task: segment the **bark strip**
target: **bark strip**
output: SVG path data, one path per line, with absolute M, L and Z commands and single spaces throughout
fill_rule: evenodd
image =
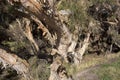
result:
M 16 70 L 18 74 L 22 74 L 26 79 L 27 80 L 32 80 L 31 76 L 29 74 L 29 64 L 25 61 L 27 60 L 22 59 L 16 55 L 14 54 L 9 53 L 5 50 L 0 48 L 0 61 L 3 65 L 3 69 L 4 68 L 10 67 Z

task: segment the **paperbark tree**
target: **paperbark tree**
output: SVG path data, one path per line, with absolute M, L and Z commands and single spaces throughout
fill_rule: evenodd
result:
M 54 56 L 55 54 L 59 54 L 64 60 L 65 62 L 69 62 L 68 58 L 70 54 L 74 58 L 72 59 L 74 64 L 78 65 L 80 62 L 85 52 L 88 47 L 89 43 L 90 33 L 87 34 L 85 39 L 84 39 L 83 43 L 79 43 L 78 40 L 79 30 L 77 27 L 76 29 L 72 34 L 69 29 L 62 20 L 58 14 L 59 14 L 54 8 L 53 6 L 55 5 L 54 2 L 48 1 L 50 0 L 45 0 L 44 4 L 41 0 L 7 0 L 11 5 L 12 6 L 17 5 L 21 6 L 19 8 L 15 7 L 16 12 L 17 10 L 18 15 L 20 15 L 27 18 L 24 18 L 26 24 L 25 29 L 26 29 L 24 33 L 28 39 L 34 47 L 36 51 L 36 55 L 39 50 L 39 48 L 32 35 L 30 27 L 30 23 L 29 19 L 34 21 L 38 26 L 38 29 L 42 30 L 43 34 L 43 37 L 51 44 L 52 48 L 51 55 Z M 7 57 L 14 57 L 9 54 L 5 53 L 4 56 L 5 56 L 3 60 L 3 56 L 0 56 L 0 58 L 4 65 L 5 64 L 16 65 L 16 56 L 12 61 L 8 59 L 4 64 L 4 62 Z M 57 65 L 57 69 L 55 68 L 54 67 L 56 66 L 51 66 L 51 73 L 56 72 L 60 65 L 62 64 L 58 65 L 55 61 L 53 61 L 53 65 Z M 19 71 L 22 69 L 15 66 L 13 66 L 14 69 L 18 71 Z M 82 46 L 80 45 L 76 49 L 76 47 L 78 44 L 82 44 Z M 54 79 L 51 79 L 52 74 L 51 74 L 50 79 L 51 80 L 56 80 L 52 77 Z M 21 25 L 19 21 L 18 20 L 19 26 Z M 49 5 L 50 6 L 46 6 L 45 3 Z M 58 71 L 58 76 L 60 77 L 59 72 Z M 67 78 L 65 75 L 63 79 L 64 80 L 64 78 Z M 25 74 L 22 72 L 21 70 L 22 74 Z M 52 70 L 55 69 L 56 69 L 56 70 Z M 25 67 L 27 68 L 29 67 Z M 24 69 L 26 70 L 28 69 Z M 6 56 L 7 55 L 9 56 Z

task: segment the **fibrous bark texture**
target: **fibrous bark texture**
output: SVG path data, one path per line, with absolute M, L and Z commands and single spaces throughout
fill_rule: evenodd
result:
M 3 65 L 3 69 L 4 68 L 10 67 L 16 70 L 18 74 L 19 74 L 23 75 L 26 79 L 27 80 L 31 80 L 32 79 L 29 73 L 29 65 L 26 61 L 26 60 L 21 59 L 21 58 L 14 54 L 10 53 L 9 53 L 5 50 L 0 48 L 0 63 L 1 61 Z
M 11 5 L 12 6 L 16 6 L 16 4 L 20 6 L 21 7 L 16 7 L 14 8 L 18 14 L 25 18 L 20 19 L 22 20 L 16 19 L 18 26 L 22 31 L 24 36 L 29 40 L 31 47 L 32 45 L 33 54 L 31 55 L 37 56 L 41 53 L 38 52 L 42 52 L 39 45 L 35 39 L 34 33 L 40 30 L 41 30 L 42 34 L 42 38 L 47 41 L 51 48 L 51 51 L 49 51 L 50 55 L 54 58 L 52 63 L 50 67 L 50 72 L 51 74 L 49 80 L 68 80 L 72 79 L 68 76 L 66 71 L 62 64 L 64 64 L 60 61 L 63 61 L 69 63 L 69 62 L 75 64 L 75 65 L 79 65 L 83 56 L 89 45 L 90 41 L 90 32 L 86 33 L 84 38 L 83 41 L 79 41 L 79 36 L 78 36 L 80 31 L 79 26 L 74 25 L 75 29 L 74 32 L 71 32 L 66 23 L 62 18 L 64 18 L 60 16 L 64 15 L 66 18 L 65 20 L 69 19 L 68 18 L 72 13 L 69 9 L 66 11 L 58 11 L 54 8 L 56 1 L 52 0 L 12 0 L 8 0 L 8 1 Z M 21 72 L 24 76 L 26 78 L 31 79 L 30 75 L 28 78 L 29 72 L 29 66 L 26 66 L 27 62 L 24 62 L 24 60 L 16 56 L 14 57 L 12 56 L 15 56 L 9 53 L 5 52 L 5 50 L 2 50 L 0 58 L 1 61 L 4 65 L 5 67 L 5 64 L 11 65 L 13 66 L 9 66 L 15 69 L 16 71 Z M 34 22 L 35 26 L 31 26 L 32 22 Z M 60 59 L 56 58 L 56 55 L 60 57 Z M 12 25 L 9 25 L 9 27 L 12 27 Z M 22 26 L 23 30 L 21 28 Z M 21 62 L 20 64 L 18 63 Z M 27 48 L 26 46 L 25 48 Z M 65 16 L 66 15 L 68 16 Z M 35 30 L 32 30 L 33 29 Z

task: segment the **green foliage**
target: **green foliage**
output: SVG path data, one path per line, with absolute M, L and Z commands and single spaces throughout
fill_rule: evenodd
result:
M 77 25 L 77 24 L 81 26 L 85 26 L 85 25 L 87 18 L 87 14 L 85 10 L 85 7 L 87 6 L 83 5 L 79 5 L 81 4 L 80 0 L 75 0 L 77 1 L 71 0 L 62 0 L 61 4 L 58 6 L 58 10 L 63 10 L 70 9 L 72 13 L 71 17 L 70 15 L 69 24 L 68 22 L 70 30 L 73 31 L 74 31 L 75 27 L 74 29 L 75 25 Z
M 8 47 L 12 52 L 17 52 L 15 53 L 19 52 L 19 50 L 24 48 L 25 46 L 25 42 L 21 42 L 11 41 L 3 41 L 2 44 L 3 45 Z

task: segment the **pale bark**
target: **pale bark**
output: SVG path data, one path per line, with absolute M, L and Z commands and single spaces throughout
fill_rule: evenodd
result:
M 83 46 L 78 48 L 78 50 L 76 52 L 80 53 L 81 56 L 83 56 L 87 48 L 88 48 L 90 36 L 90 33 L 88 33 L 87 36 L 88 37 L 84 39 Z
M 74 63 L 77 65 L 79 65 L 81 61 L 83 56 L 85 53 L 85 52 L 87 49 L 89 45 L 90 33 L 88 33 L 87 36 L 88 37 L 84 39 L 83 46 L 81 47 L 80 45 L 79 47 L 76 51 L 75 53 L 74 51 L 74 57 L 75 55 L 74 59 Z
M 22 5 L 28 13 L 30 13 L 31 16 L 35 16 L 37 18 L 31 18 L 38 24 L 38 28 L 42 30 L 43 31 L 43 35 L 48 35 L 46 39 L 51 42 L 51 44 L 55 46 L 55 50 L 54 48 L 51 53 L 52 55 L 59 54 L 64 60 L 64 61 L 68 62 L 67 58 L 69 51 L 73 55 L 73 59 L 74 63 L 78 65 L 80 62 L 85 52 L 88 47 L 89 43 L 89 40 L 90 34 L 87 35 L 87 38 L 84 39 L 82 47 L 80 45 L 76 50 L 76 47 L 78 43 L 78 37 L 79 31 L 80 30 L 76 29 L 75 33 L 71 33 L 68 28 L 62 21 L 62 19 L 58 16 L 60 15 L 54 15 L 51 17 L 50 15 L 52 14 L 47 14 L 47 10 L 44 10 L 43 8 L 43 4 L 39 2 L 36 0 L 20 0 L 20 1 Z M 52 65 L 51 66 L 51 72 L 50 79 L 48 80 L 66 80 L 68 79 L 64 74 L 60 73 L 57 73 L 57 71 L 61 65 L 62 64 L 56 61 L 53 61 Z M 58 37 L 54 39 L 53 36 L 54 35 L 56 34 L 57 36 Z M 53 5 L 53 1 L 50 5 Z M 56 44 L 52 44 L 53 41 Z M 61 78 L 61 74 L 62 74 L 62 76 Z M 65 78 L 67 79 L 62 79 Z
M 64 68 L 62 64 L 63 64 L 61 60 L 57 58 L 56 58 L 52 64 L 51 63 L 50 70 L 51 68 L 49 80 L 72 80 L 70 77 L 69 78 L 65 69 L 62 68 Z
M 0 63 L 1 61 L 3 65 L 3 69 L 4 68 L 10 67 L 16 70 L 18 74 L 22 74 L 26 79 L 27 80 L 31 80 L 32 79 L 29 73 L 29 64 L 25 61 L 27 60 L 22 59 L 16 55 L 11 53 L 9 53 L 5 50 L 0 48 Z

